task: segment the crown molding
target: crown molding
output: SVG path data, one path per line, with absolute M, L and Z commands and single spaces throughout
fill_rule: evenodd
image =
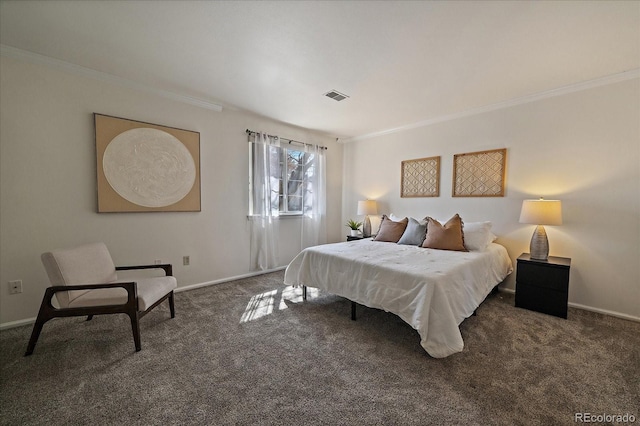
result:
M 131 89 L 156 95 L 176 101 L 196 106 L 202 108 L 218 112 L 222 111 L 223 107 L 218 104 L 204 100 L 171 92 L 145 85 L 135 81 L 81 66 L 36 53 L 1 44 L 0 45 L 0 56 L 9 57 L 47 66 L 62 70 L 75 75 L 96 79 Z
M 627 71 L 584 82 L 569 85 L 534 94 L 476 108 L 453 114 L 441 116 L 407 125 L 362 135 L 350 138 L 340 139 L 340 143 L 346 143 L 363 140 L 408 130 L 429 126 L 434 124 L 480 114 L 501 109 L 512 107 L 536 101 L 581 91 L 601 86 L 612 84 L 623 81 L 640 78 L 640 68 Z
M 640 77 L 640 68 L 623 72 L 538 93 L 521 97 L 452 114 L 437 117 L 406 125 L 348 138 L 340 138 L 339 143 L 348 143 L 433 125 L 439 123 L 520 105 L 540 100 L 568 94 L 632 79 Z M 0 56 L 11 57 L 60 69 L 73 74 L 100 80 L 124 87 L 161 96 L 176 101 L 219 112 L 223 110 L 223 106 L 212 102 L 159 89 L 145 85 L 141 83 L 46 56 L 6 45 L 0 44 Z

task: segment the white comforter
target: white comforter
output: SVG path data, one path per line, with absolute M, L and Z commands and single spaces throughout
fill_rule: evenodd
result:
M 470 316 L 495 286 L 513 271 L 511 261 L 504 246 L 493 243 L 484 251 L 462 252 L 439 250 L 367 240 L 321 245 L 305 249 L 293 259 L 286 269 L 284 281 L 286 285 L 315 287 L 349 299 L 360 304 L 394 313 L 418 331 L 421 338 L 421 346 L 433 357 L 440 358 L 462 351 L 464 344 L 458 325 L 465 319 Z

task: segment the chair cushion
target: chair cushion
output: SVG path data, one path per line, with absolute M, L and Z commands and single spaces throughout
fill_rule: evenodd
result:
M 138 311 L 145 311 L 163 297 L 177 287 L 177 281 L 175 277 L 171 276 L 156 277 L 129 279 L 120 279 L 115 282 L 128 282 L 135 281 L 137 284 L 138 306 Z M 127 291 L 123 288 L 113 288 L 109 289 L 103 289 L 89 290 L 79 297 L 76 298 L 70 302 L 69 307 L 75 307 L 100 306 L 116 304 L 123 304 L 127 302 Z
M 69 249 L 56 250 L 42 254 L 41 258 L 52 286 L 109 283 L 117 279 L 116 269 L 105 243 L 92 243 Z M 69 307 L 70 302 L 90 290 L 78 290 L 67 292 L 57 292 L 56 296 L 61 308 Z
M 137 279 L 136 278 L 138 294 L 138 311 L 145 311 L 151 307 L 155 303 L 167 294 L 177 288 L 177 279 L 173 276 L 166 276 L 164 277 L 160 277 Z

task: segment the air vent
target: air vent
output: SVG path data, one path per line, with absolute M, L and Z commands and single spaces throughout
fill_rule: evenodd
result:
M 334 90 L 324 94 L 326 96 L 337 101 L 341 101 L 347 98 L 349 98 L 350 97 L 346 95 Z

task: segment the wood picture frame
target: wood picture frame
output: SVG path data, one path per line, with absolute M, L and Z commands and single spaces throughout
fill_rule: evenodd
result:
M 436 156 L 417 159 L 401 161 L 401 198 L 426 197 L 438 197 L 440 185 L 440 156 Z
M 200 165 L 200 136 L 198 132 L 94 113 L 97 173 L 98 213 L 120 212 L 201 212 Z
M 507 148 L 458 154 L 454 155 L 453 166 L 453 174 L 452 197 L 503 197 L 505 192 L 506 164 Z

